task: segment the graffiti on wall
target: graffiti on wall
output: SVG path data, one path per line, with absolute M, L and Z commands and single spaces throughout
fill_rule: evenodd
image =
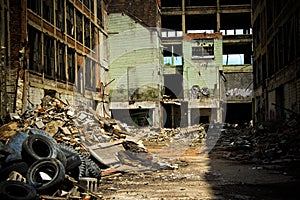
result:
M 230 89 L 226 91 L 226 96 L 235 97 L 236 97 L 240 96 L 245 98 L 253 96 L 252 95 L 253 91 L 251 89 L 247 88 L 248 89 L 244 88 L 233 88 L 235 89 Z
M 191 89 L 190 90 L 190 99 L 199 99 L 201 95 L 208 97 L 210 95 L 210 91 L 209 88 L 206 87 L 200 88 L 199 85 L 193 85 Z

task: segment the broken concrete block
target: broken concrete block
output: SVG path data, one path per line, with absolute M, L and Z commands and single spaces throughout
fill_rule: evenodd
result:
M 36 125 L 38 129 L 42 129 L 46 126 L 45 125 L 42 121 L 36 121 L 35 124 Z

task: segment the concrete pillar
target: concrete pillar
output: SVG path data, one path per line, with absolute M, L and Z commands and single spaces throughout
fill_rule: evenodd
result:
M 182 30 L 183 34 L 186 33 L 186 29 L 185 16 L 185 0 L 182 0 Z
M 191 108 L 188 108 L 188 114 L 187 112 L 188 118 L 188 126 L 191 126 Z
M 158 103 L 153 110 L 152 116 L 153 122 L 153 127 L 162 127 L 162 123 L 160 122 L 164 121 L 161 119 L 163 119 L 161 115 L 162 115 L 160 103 Z
M 216 22 L 217 26 L 216 28 L 218 33 L 220 30 L 220 0 L 217 0 L 217 11 L 216 16 L 217 14 L 216 19 L 217 17 L 217 24 Z

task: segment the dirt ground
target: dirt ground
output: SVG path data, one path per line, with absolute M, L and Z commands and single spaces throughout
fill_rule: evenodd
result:
M 258 165 L 251 163 L 244 163 L 237 161 L 233 161 L 221 158 L 220 154 L 224 154 L 227 152 L 201 153 L 203 146 L 191 147 L 180 152 L 167 152 L 161 153 L 160 146 L 151 145 L 147 147 L 150 152 L 169 159 L 173 166 L 179 166 L 175 169 L 149 172 L 133 172 L 104 176 L 101 181 L 100 188 L 103 195 L 103 199 L 149 199 L 153 200 L 180 199 L 188 199 L 215 200 L 219 199 L 224 200 L 234 199 L 251 200 L 259 200 L 300 199 L 299 182 L 299 168 L 297 165 L 275 164 Z M 171 154 L 174 156 L 167 156 Z

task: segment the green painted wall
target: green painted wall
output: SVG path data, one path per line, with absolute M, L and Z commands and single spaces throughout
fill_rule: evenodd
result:
M 214 58 L 206 59 L 207 60 L 201 59 L 192 59 L 192 42 L 184 41 L 183 42 L 184 67 L 183 71 L 184 81 L 184 97 L 186 100 L 190 99 L 190 91 L 193 85 L 197 85 L 201 88 L 207 87 L 210 91 L 210 97 L 219 97 L 219 91 L 220 85 L 219 76 L 219 72 L 222 68 L 222 40 L 214 39 Z
M 149 30 L 126 15 L 123 15 L 118 13 L 114 14 L 109 14 L 108 27 L 109 38 L 108 42 L 110 66 L 110 80 L 115 79 L 110 86 L 112 101 L 127 101 L 128 99 L 137 100 L 158 100 L 159 96 L 159 89 L 162 82 L 162 77 L 158 74 L 162 74 L 161 69 L 162 58 L 158 39 L 156 31 Z

